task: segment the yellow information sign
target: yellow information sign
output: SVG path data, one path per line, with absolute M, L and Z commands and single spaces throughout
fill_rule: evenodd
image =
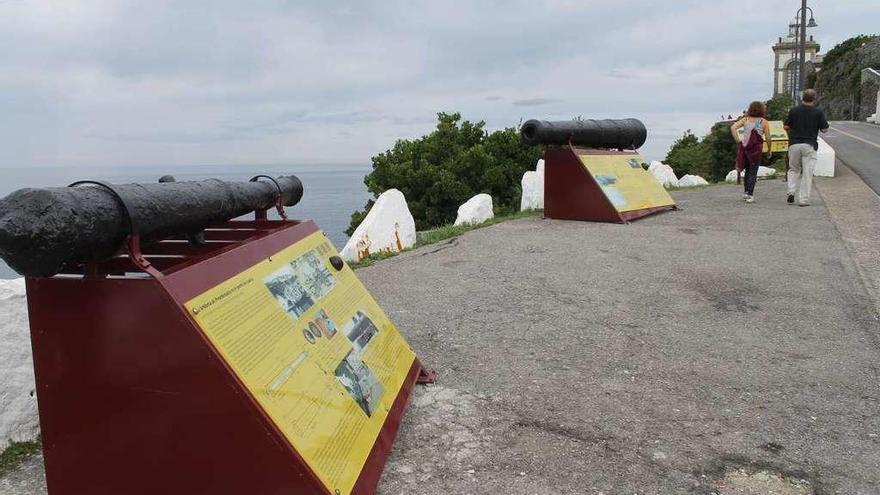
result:
M 204 333 L 264 410 L 331 493 L 350 494 L 357 479 L 415 359 L 415 354 L 386 315 L 348 267 L 336 272 L 326 260 L 337 253 L 323 233 L 317 232 L 188 302 L 186 306 Z
M 770 128 L 773 148 L 772 146 L 772 153 L 787 152 L 788 148 L 788 135 L 786 129 L 785 131 L 783 121 L 768 121 Z M 744 130 L 742 127 L 737 130 L 737 142 L 742 140 L 744 134 Z M 768 152 L 768 143 L 765 141 L 763 148 L 763 152 Z
M 623 212 L 668 206 L 673 206 L 675 202 L 662 185 L 655 179 L 653 175 L 642 167 L 643 159 L 639 154 L 579 154 L 580 161 L 597 182 L 607 198 L 618 212 Z

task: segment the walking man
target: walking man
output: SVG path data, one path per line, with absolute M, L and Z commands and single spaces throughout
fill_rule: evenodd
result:
M 793 204 L 797 195 L 798 206 L 809 206 L 813 175 L 817 159 L 818 143 L 817 139 L 819 130 L 824 133 L 828 131 L 829 125 L 823 111 L 815 107 L 817 96 L 816 90 L 808 89 L 803 92 L 802 99 L 802 104 L 792 108 L 784 122 L 784 126 L 789 135 L 789 147 L 788 151 L 789 169 L 787 178 L 788 190 L 787 202 Z

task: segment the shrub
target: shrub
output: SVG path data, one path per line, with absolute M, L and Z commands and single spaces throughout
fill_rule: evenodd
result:
M 525 171 L 532 169 L 542 154 L 542 148 L 524 145 L 518 130 L 512 127 L 490 133 L 485 130 L 485 122 L 462 121 L 460 113 L 439 113 L 437 126 L 430 134 L 414 140 L 398 140 L 392 148 L 371 158 L 373 171 L 363 180 L 374 197 L 389 189 L 396 188 L 404 194 L 419 231 L 454 222 L 459 206 L 476 194 L 485 193 L 492 195 L 496 213 L 505 214 L 518 210 L 521 192 L 520 180 Z M 348 232 L 350 236 L 366 215 L 375 200 L 371 199 L 362 211 L 353 212 Z
M 711 149 L 688 129 L 679 139 L 674 142 L 667 155 L 664 162 L 672 167 L 676 175 L 680 177 L 687 174 L 698 175 L 705 178 L 711 169 Z
M 788 113 L 792 106 L 792 100 L 790 96 L 785 94 L 781 95 L 778 95 L 772 99 L 767 101 L 766 104 L 768 110 L 767 119 L 773 121 L 782 121 L 787 117 Z

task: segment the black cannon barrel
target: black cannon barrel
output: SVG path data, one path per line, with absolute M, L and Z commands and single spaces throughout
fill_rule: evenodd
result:
M 75 187 L 35 189 L 21 189 L 0 200 L 0 257 L 18 273 L 26 276 L 47 277 L 59 273 L 68 263 L 104 260 L 116 254 L 133 228 L 143 241 L 148 243 L 175 235 L 194 234 L 211 225 L 215 225 L 257 210 L 266 210 L 275 206 L 279 196 L 284 206 L 294 206 L 303 196 L 302 182 L 296 176 L 284 176 L 276 179 L 244 182 L 227 182 L 215 179 L 189 182 L 170 182 L 105 186 L 99 183 L 84 183 Z
M 569 144 L 592 148 L 621 149 L 636 149 L 642 146 L 647 139 L 647 130 L 643 123 L 636 118 L 622 119 L 554 121 L 527 120 L 521 127 L 521 135 L 525 142 L 531 145 L 562 145 Z

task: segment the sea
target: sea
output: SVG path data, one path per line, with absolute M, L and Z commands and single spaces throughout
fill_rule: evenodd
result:
M 77 167 L 51 168 L 0 168 L 0 198 L 21 188 L 62 187 L 79 180 L 99 180 L 115 184 L 156 182 L 160 176 L 172 174 L 178 182 L 214 178 L 230 181 L 246 181 L 258 174 L 274 176 L 295 175 L 302 181 L 304 188 L 303 198 L 299 204 L 287 208 L 288 218 L 300 220 L 314 220 L 340 250 L 348 240 L 346 233 L 352 212 L 362 208 L 370 196 L 362 180 L 372 170 L 369 164 L 359 165 L 279 165 L 265 166 L 243 165 L 154 166 L 89 168 Z M 0 260 L 0 280 L 21 277 Z

